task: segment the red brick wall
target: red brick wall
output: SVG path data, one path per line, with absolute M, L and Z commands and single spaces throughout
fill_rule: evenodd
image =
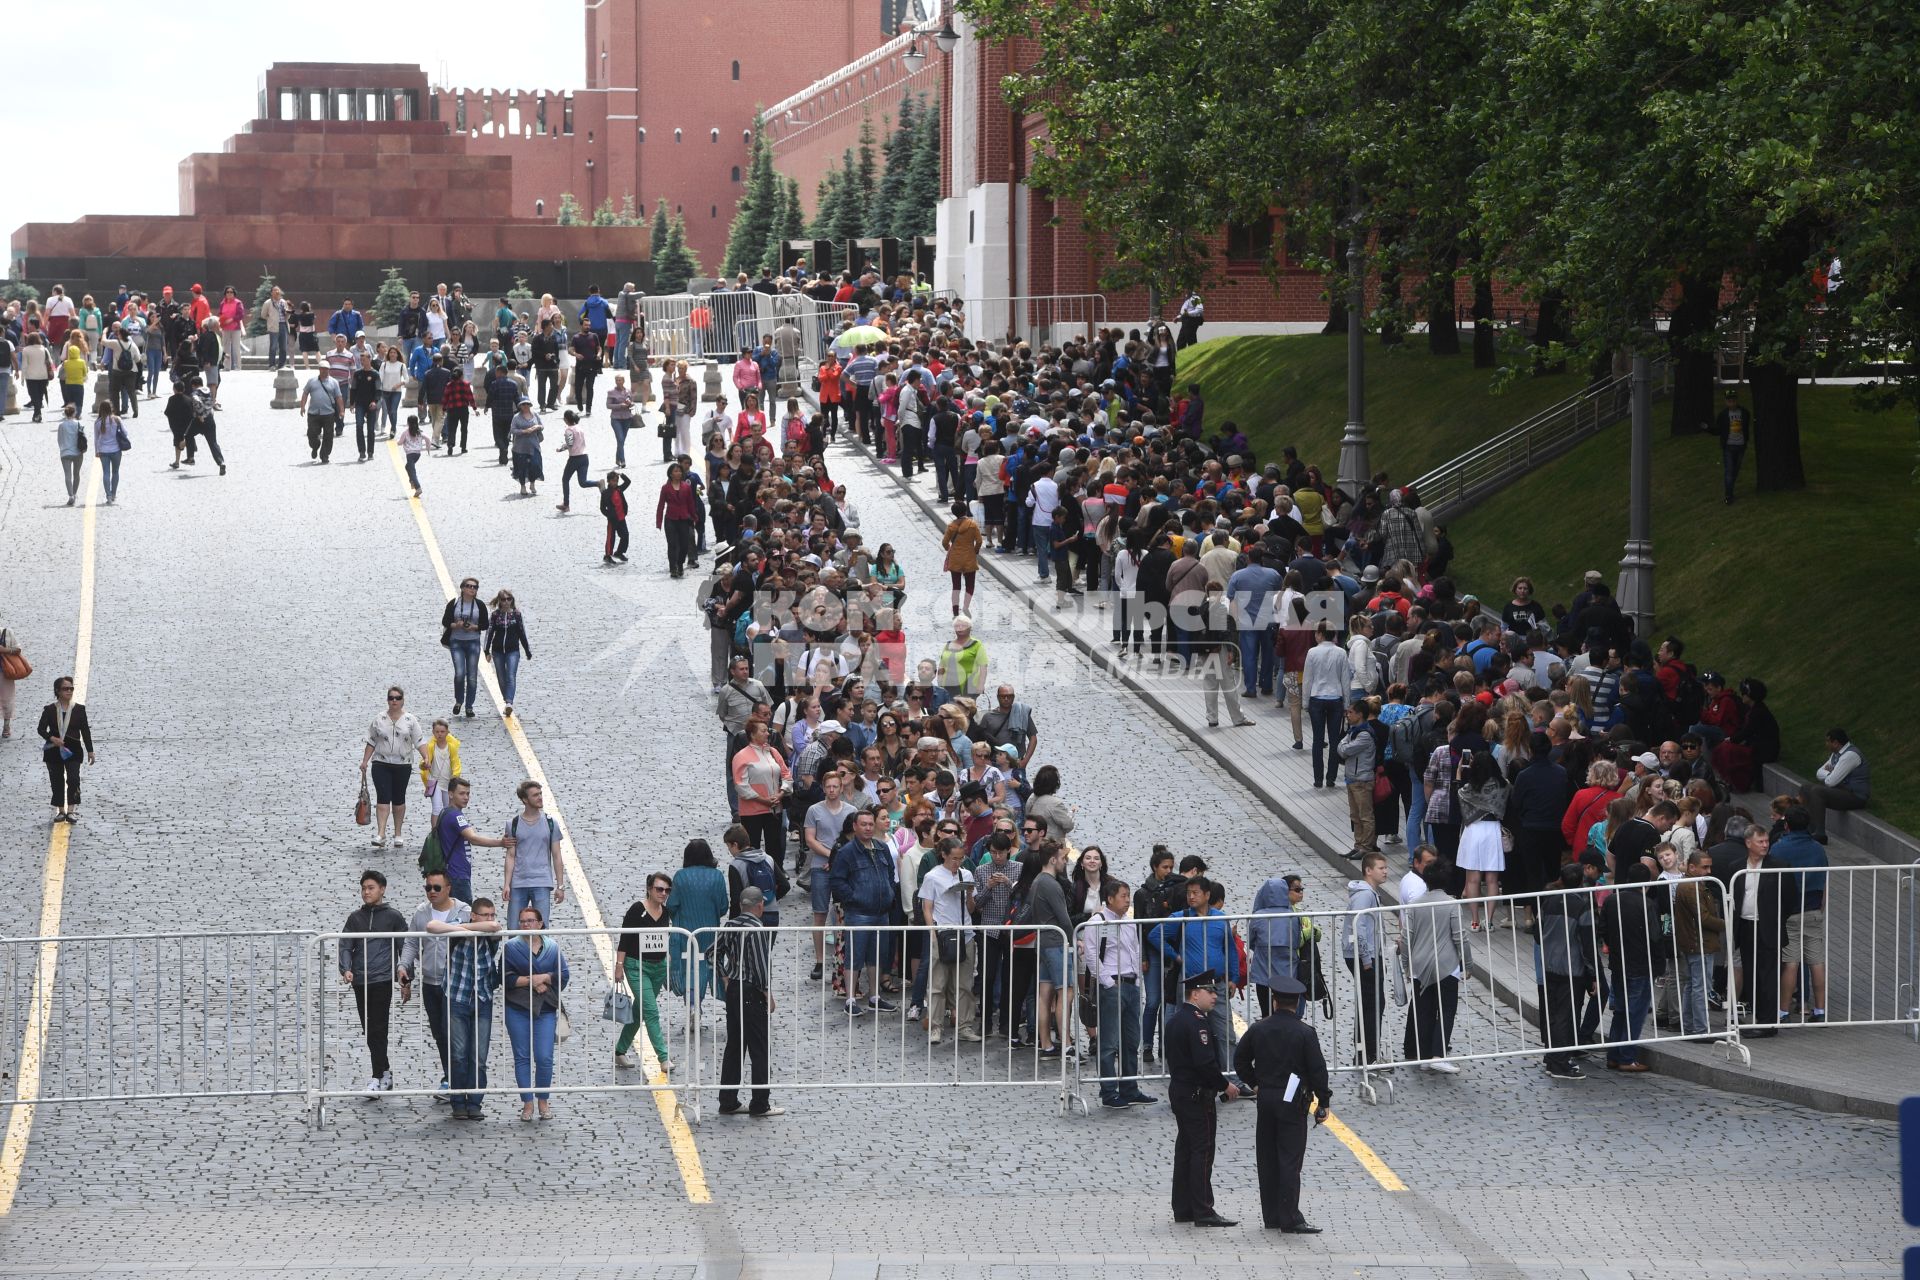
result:
M 929 54 L 918 70 L 910 71 L 897 54 L 856 70 L 847 66 L 797 101 L 790 99 L 769 123 L 776 170 L 798 180 L 803 205 L 809 216 L 815 211 L 818 183 L 830 169 L 840 163 L 849 148 L 857 153 L 863 121 L 872 123 L 877 172 L 885 160 L 881 149 L 896 119 L 901 100 L 910 93 L 931 103 L 943 100 L 945 59 L 934 52 L 930 41 L 924 44 Z

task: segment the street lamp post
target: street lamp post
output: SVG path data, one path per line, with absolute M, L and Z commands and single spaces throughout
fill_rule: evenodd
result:
M 1621 611 L 1633 621 L 1636 634 L 1644 638 L 1650 634 L 1654 621 L 1654 561 L 1651 531 L 1651 358 L 1641 350 L 1632 357 L 1631 378 L 1630 520 L 1616 595 Z
M 1361 227 L 1357 218 L 1348 235 L 1347 266 L 1349 276 L 1347 344 L 1348 354 L 1347 387 L 1347 419 L 1342 439 L 1336 480 L 1343 491 L 1356 499 L 1372 476 L 1364 412 L 1364 270 Z

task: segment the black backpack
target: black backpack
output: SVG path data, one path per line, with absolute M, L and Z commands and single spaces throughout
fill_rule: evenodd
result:
M 1681 674 L 1675 694 L 1669 704 L 1673 720 L 1673 727 L 1683 733 L 1699 722 L 1706 702 L 1705 689 L 1694 666 L 1688 663 L 1681 666 Z
M 116 372 L 127 373 L 136 372 L 136 367 L 130 342 L 123 340 L 116 358 L 115 366 Z

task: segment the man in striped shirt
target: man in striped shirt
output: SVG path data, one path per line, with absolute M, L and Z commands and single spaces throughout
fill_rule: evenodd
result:
M 769 1091 L 768 1016 L 776 1006 L 770 987 L 771 976 L 770 951 L 772 938 L 761 918 L 765 909 L 765 895 L 760 888 L 750 885 L 740 892 L 738 913 L 727 920 L 724 931 L 714 946 L 716 971 L 721 980 L 726 1020 L 726 1038 L 720 1079 L 719 1110 L 722 1115 L 738 1114 L 743 1048 L 752 1059 L 752 1089 L 747 1113 L 757 1118 L 784 1115 L 784 1108 L 771 1105 Z
M 864 346 L 857 348 L 854 358 L 846 364 L 842 377 L 854 387 L 853 410 L 862 444 L 873 448 L 878 437 L 880 421 L 879 405 L 873 388 L 880 369 L 880 362 L 871 354 L 872 348 Z

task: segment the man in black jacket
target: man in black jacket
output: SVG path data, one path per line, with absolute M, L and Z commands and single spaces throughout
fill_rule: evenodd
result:
M 1671 939 L 1661 925 L 1661 918 L 1669 912 L 1670 897 L 1664 885 L 1650 884 L 1647 867 L 1637 860 L 1617 862 L 1617 889 L 1605 900 L 1599 915 L 1599 933 L 1607 948 L 1613 1012 L 1608 1035 L 1607 1069 L 1631 1074 L 1648 1071 L 1637 1047 L 1626 1042 L 1638 1039 L 1652 1002 L 1654 980 L 1666 970 Z
M 1329 1114 L 1330 1085 L 1327 1068 L 1316 1030 L 1295 1012 L 1305 986 L 1288 974 L 1278 974 L 1272 985 L 1275 1008 L 1242 1036 L 1234 1055 L 1235 1072 L 1241 1080 L 1257 1085 L 1256 1160 L 1264 1227 L 1292 1234 L 1317 1234 L 1321 1229 L 1308 1222 L 1299 1210 L 1300 1181 L 1308 1134 L 1307 1118 L 1310 1108 L 1316 1121 L 1324 1123 Z
M 1567 771 L 1553 761 L 1545 734 L 1535 733 L 1532 742 L 1532 757 L 1513 779 L 1507 815 L 1514 828 L 1514 850 L 1508 866 L 1508 891 L 1512 893 L 1533 893 L 1548 887 L 1560 864 L 1565 849 L 1560 827 L 1569 799 Z
M 369 1048 L 371 1073 L 366 1092 L 370 1096 L 394 1088 L 388 1053 L 390 1012 L 397 954 L 402 941 L 395 937 L 373 937 L 357 940 L 348 936 L 338 943 L 338 968 L 342 983 L 352 988 L 357 1013 Z M 346 918 L 342 934 L 400 935 L 409 931 L 408 919 L 385 901 L 386 878 L 379 870 L 367 869 L 360 879 L 362 904 Z
M 404 356 L 410 358 L 415 348 L 419 346 L 428 334 L 427 314 L 422 304 L 419 291 L 410 291 L 408 305 L 400 310 L 397 320 L 397 335 L 401 340 Z

